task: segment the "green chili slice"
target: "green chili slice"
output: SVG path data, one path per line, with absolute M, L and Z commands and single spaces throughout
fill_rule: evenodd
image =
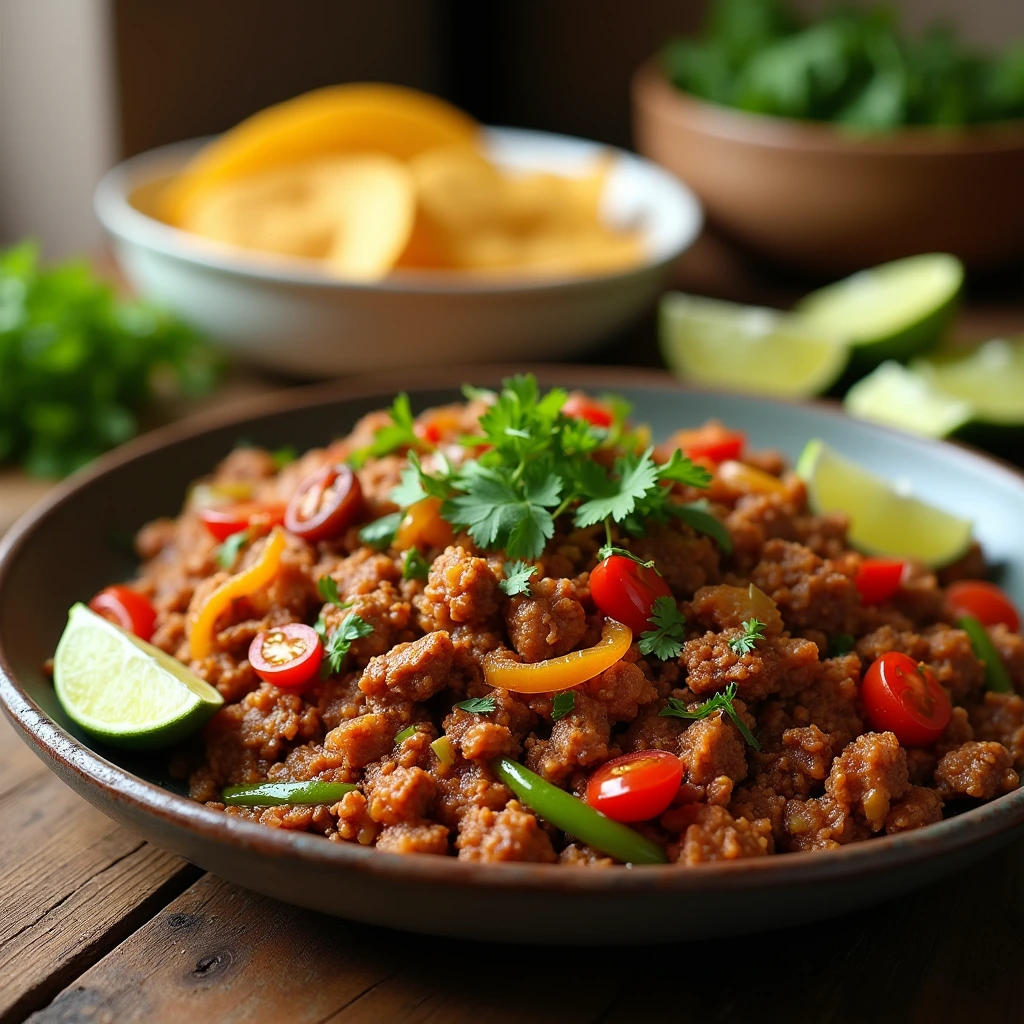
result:
M 326 782 L 313 780 L 302 782 L 266 783 L 254 785 L 228 786 L 222 792 L 222 801 L 228 806 L 248 806 L 252 807 L 290 805 L 332 805 L 346 794 L 360 788 L 354 784 Z
M 997 692 L 1014 692 L 1014 687 L 1005 666 L 986 629 L 978 619 L 970 616 L 964 616 L 958 619 L 958 626 L 968 634 L 975 656 L 984 663 L 986 689 Z
M 644 864 L 659 864 L 667 862 L 666 854 L 660 846 L 625 825 L 610 819 L 574 796 L 553 785 L 511 759 L 499 756 L 492 764 L 493 771 L 512 791 L 518 800 L 532 811 L 558 828 L 595 849 L 625 863 Z

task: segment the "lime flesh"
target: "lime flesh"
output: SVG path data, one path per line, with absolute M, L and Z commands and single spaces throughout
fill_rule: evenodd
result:
M 809 505 L 816 514 L 843 512 L 850 517 L 849 541 L 853 546 L 869 554 L 919 560 L 934 569 L 955 561 L 967 551 L 972 539 L 971 523 L 904 493 L 887 481 L 875 476 L 837 453 L 818 439 L 808 442 L 797 463 L 797 472 L 807 485 Z
M 668 365 L 680 376 L 703 386 L 781 397 L 805 397 L 823 393 L 841 376 L 848 362 L 848 348 L 820 330 L 806 329 L 796 317 L 770 309 L 744 306 L 675 293 L 662 299 L 659 330 L 661 350 Z
M 56 694 L 67 714 L 80 728 L 112 745 L 137 748 L 153 748 L 173 744 L 198 729 L 224 703 L 218 691 L 166 653 L 118 628 L 80 603 L 73 606 L 54 658 L 54 679 Z
M 886 359 L 905 359 L 933 347 L 947 328 L 955 312 L 964 277 L 964 268 L 959 260 L 948 254 L 932 253 L 910 257 L 863 271 L 808 295 L 794 309 L 808 327 L 847 341 L 853 347 L 852 360 L 861 366 L 876 365 Z
M 986 423 L 1016 425 L 1024 425 L 1024 340 L 992 339 L 965 356 L 950 356 L 925 360 L 916 360 L 911 365 L 912 370 L 949 395 L 970 405 L 975 419 Z

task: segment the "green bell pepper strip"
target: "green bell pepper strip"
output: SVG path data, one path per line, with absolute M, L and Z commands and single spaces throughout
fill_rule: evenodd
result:
M 493 771 L 512 791 L 518 800 L 532 811 L 558 828 L 595 849 L 623 862 L 638 864 L 667 864 L 667 857 L 663 848 L 630 828 L 605 816 L 574 796 L 548 782 L 508 757 L 499 757 L 492 762 Z
M 997 692 L 1014 692 L 1014 687 L 1005 666 L 986 629 L 978 619 L 970 616 L 963 616 L 957 622 L 958 626 L 968 634 L 975 656 L 984 663 L 986 689 Z
M 254 785 L 228 786 L 222 792 L 222 801 L 228 806 L 247 806 L 251 807 L 293 805 L 330 805 L 336 803 L 346 794 L 359 789 L 358 785 L 313 780 L 302 782 L 266 783 Z

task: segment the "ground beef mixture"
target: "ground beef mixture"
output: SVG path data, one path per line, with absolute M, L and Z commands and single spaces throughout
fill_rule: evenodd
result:
M 238 600 L 217 622 L 213 653 L 193 659 L 188 636 L 189 615 L 228 574 L 215 563 L 216 542 L 192 508 L 144 527 L 137 542 L 143 565 L 136 584 L 157 609 L 154 642 L 218 688 L 226 703 L 192 745 L 173 759 L 196 799 L 218 809 L 224 785 L 313 780 L 360 784 L 335 805 L 226 809 L 226 814 L 393 852 L 456 856 L 469 861 L 525 861 L 602 868 L 614 862 L 537 818 L 494 776 L 489 765 L 498 754 L 513 757 L 547 780 L 579 795 L 591 772 L 615 756 L 654 748 L 676 753 L 686 769 L 676 799 L 658 819 L 638 827 L 680 865 L 835 847 L 928 825 L 948 813 L 1014 789 L 1024 760 L 1024 698 L 984 691 L 984 672 L 966 636 L 943 611 L 943 589 L 934 575 L 916 566 L 892 602 L 865 608 L 853 583 L 861 557 L 846 547 L 843 517 L 811 515 L 802 484 L 774 454 L 747 458 L 780 484 L 765 494 L 715 479 L 707 494 L 734 541 L 730 555 L 680 520 L 652 527 L 640 539 L 616 538 L 642 558 L 655 560 L 686 619 L 686 637 L 679 659 L 643 658 L 635 642 L 620 662 L 575 689 L 572 711 L 554 721 L 552 694 L 520 694 L 488 687 L 481 666 L 486 653 L 504 647 L 529 664 L 596 644 L 603 623 L 588 585 L 602 539 L 600 528 L 558 530 L 540 559 L 528 595 L 507 596 L 500 588 L 502 559 L 438 520 L 421 524 L 416 542 L 429 568 L 425 579 L 403 579 L 403 552 L 395 547 L 380 551 L 361 543 L 355 526 L 334 540 L 310 544 L 291 537 L 278 577 L 261 597 Z M 904 749 L 892 733 L 867 731 L 858 686 L 871 661 L 886 651 L 902 651 L 930 666 L 956 707 L 946 733 L 932 747 Z M 330 631 L 350 612 L 357 612 L 374 630 L 354 641 L 340 671 L 296 694 L 260 681 L 246 659 L 249 643 L 260 629 L 321 618 Z M 206 483 L 263 502 L 286 502 L 309 475 L 367 443 L 388 417 L 372 413 L 343 441 L 279 468 L 267 451 L 235 450 Z M 752 582 L 772 600 L 780 617 L 763 642 L 738 655 L 728 641 L 743 631 L 733 595 Z M 396 510 L 389 497 L 406 459 L 389 455 L 368 461 L 358 472 L 365 500 L 363 523 Z M 659 715 L 671 697 L 692 706 L 731 685 L 736 685 L 736 707 L 762 746 L 754 751 L 729 717 L 717 713 L 694 722 Z M 482 408 L 479 401 L 431 412 L 431 424 L 452 439 L 473 430 Z M 1024 643 L 1000 625 L 991 634 L 1017 685 L 1024 686 Z M 491 695 L 497 704 L 486 716 L 453 707 L 456 702 Z M 324 602 L 316 581 L 331 576 L 346 610 Z M 247 548 L 234 571 L 258 559 L 264 539 Z M 443 763 L 430 742 L 446 735 L 452 763 Z

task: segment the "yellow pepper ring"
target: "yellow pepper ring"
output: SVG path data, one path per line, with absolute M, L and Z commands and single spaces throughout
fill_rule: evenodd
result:
M 192 618 L 189 634 L 191 656 L 195 660 L 201 660 L 212 652 L 215 626 L 220 615 L 229 608 L 235 600 L 253 594 L 272 581 L 278 572 L 286 542 L 286 534 L 276 526 L 271 533 L 259 559 L 242 571 L 228 578 L 210 594 Z
M 632 632 L 626 625 L 608 618 L 603 625 L 601 640 L 593 647 L 535 663 L 523 663 L 513 660 L 506 651 L 492 651 L 484 657 L 483 667 L 485 680 L 491 686 L 524 693 L 539 693 L 563 690 L 575 686 L 599 675 L 620 660 L 632 644 Z

